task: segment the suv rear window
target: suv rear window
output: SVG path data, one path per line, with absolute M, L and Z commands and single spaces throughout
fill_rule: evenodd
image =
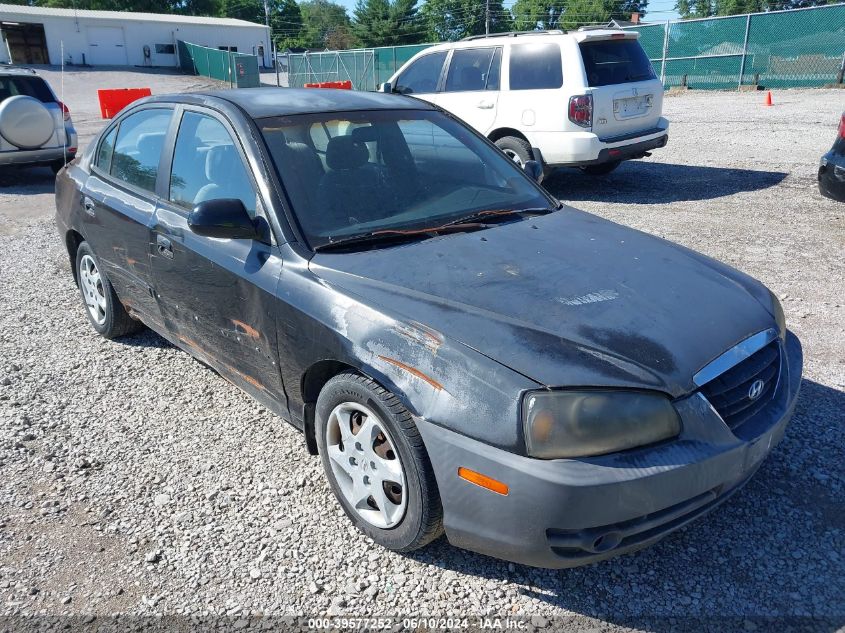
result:
M 595 87 L 641 81 L 656 78 L 651 62 L 637 40 L 603 40 L 595 42 L 586 42 L 579 44 L 589 87 Z
M 55 98 L 44 80 L 39 77 L 33 76 L 10 76 L 0 76 L 0 103 L 8 98 L 15 96 L 22 95 L 34 97 L 44 103 L 50 103 L 55 102 Z
M 510 50 L 510 67 L 509 74 L 510 90 L 553 89 L 561 88 L 562 84 L 561 52 L 558 43 L 542 43 L 540 44 L 525 44 L 512 46 Z

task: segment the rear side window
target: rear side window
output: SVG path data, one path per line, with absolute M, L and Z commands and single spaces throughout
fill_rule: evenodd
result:
M 493 69 L 494 53 L 501 49 L 487 48 L 481 49 L 463 49 L 454 51 L 449 66 L 445 87 L 445 92 L 470 91 L 479 91 L 498 88 L 498 78 L 499 70 L 498 65 Z M 495 71 L 495 80 L 491 81 L 492 72 Z
M 641 81 L 656 78 L 654 70 L 646 54 L 637 40 L 605 40 L 596 42 L 586 42 L 579 44 L 589 87 L 595 87 Z
M 439 78 L 448 52 L 442 51 L 426 55 L 416 60 L 397 78 L 394 90 L 402 94 L 421 94 L 432 93 L 436 91 Z
M 509 72 L 510 90 L 556 89 L 561 87 L 563 82 L 562 73 L 561 52 L 558 44 L 545 42 L 538 44 L 524 44 L 512 46 L 510 50 L 510 67 Z
M 117 132 L 117 126 L 111 130 L 101 142 L 98 151 L 95 163 L 99 168 L 108 173 L 110 169 L 114 148 L 115 139 Z
M 49 87 L 44 80 L 39 77 L 33 76 L 0 76 L 0 102 L 11 97 L 21 95 L 33 97 L 44 103 L 54 103 L 57 102 Z
M 121 121 L 118 131 L 110 170 L 110 174 L 127 183 L 154 193 L 160 158 L 172 112 L 168 109 L 148 109 L 128 116 Z

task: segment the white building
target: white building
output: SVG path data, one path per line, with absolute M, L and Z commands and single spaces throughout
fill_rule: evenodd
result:
M 257 55 L 261 65 L 268 66 L 271 60 L 269 29 L 262 25 L 236 19 L 109 11 L 62 9 L 0 4 L 0 61 L 21 64 L 60 64 L 63 48 L 65 63 L 71 64 L 139 66 L 178 66 L 176 39 L 204 46 Z

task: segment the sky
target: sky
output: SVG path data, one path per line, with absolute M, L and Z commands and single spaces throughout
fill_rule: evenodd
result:
M 655 22 L 676 19 L 680 16 L 674 9 L 677 0 L 650 0 L 647 15 L 645 19 L 648 22 Z M 358 0 L 335 0 L 346 7 L 350 17 Z M 512 6 L 515 0 L 504 0 L 503 4 L 507 7 Z M 420 5 L 424 0 L 419 0 Z

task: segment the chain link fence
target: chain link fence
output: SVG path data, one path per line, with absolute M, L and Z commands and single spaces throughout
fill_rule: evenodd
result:
M 231 87 L 248 88 L 261 86 L 258 60 L 256 56 L 205 47 L 177 40 L 180 68 L 186 73 L 205 76 L 227 82 Z
M 375 91 L 380 83 L 387 81 L 401 66 L 418 52 L 432 45 L 424 44 L 341 51 L 329 51 L 312 53 L 290 54 L 288 58 L 288 81 L 290 87 L 302 87 L 305 83 L 351 80 L 354 89 Z
M 749 85 L 757 85 L 768 88 L 815 87 L 842 83 L 845 60 L 845 3 L 812 8 L 724 17 L 674 21 L 628 28 L 640 32 L 640 41 L 666 87 L 681 86 L 704 89 L 726 89 Z

